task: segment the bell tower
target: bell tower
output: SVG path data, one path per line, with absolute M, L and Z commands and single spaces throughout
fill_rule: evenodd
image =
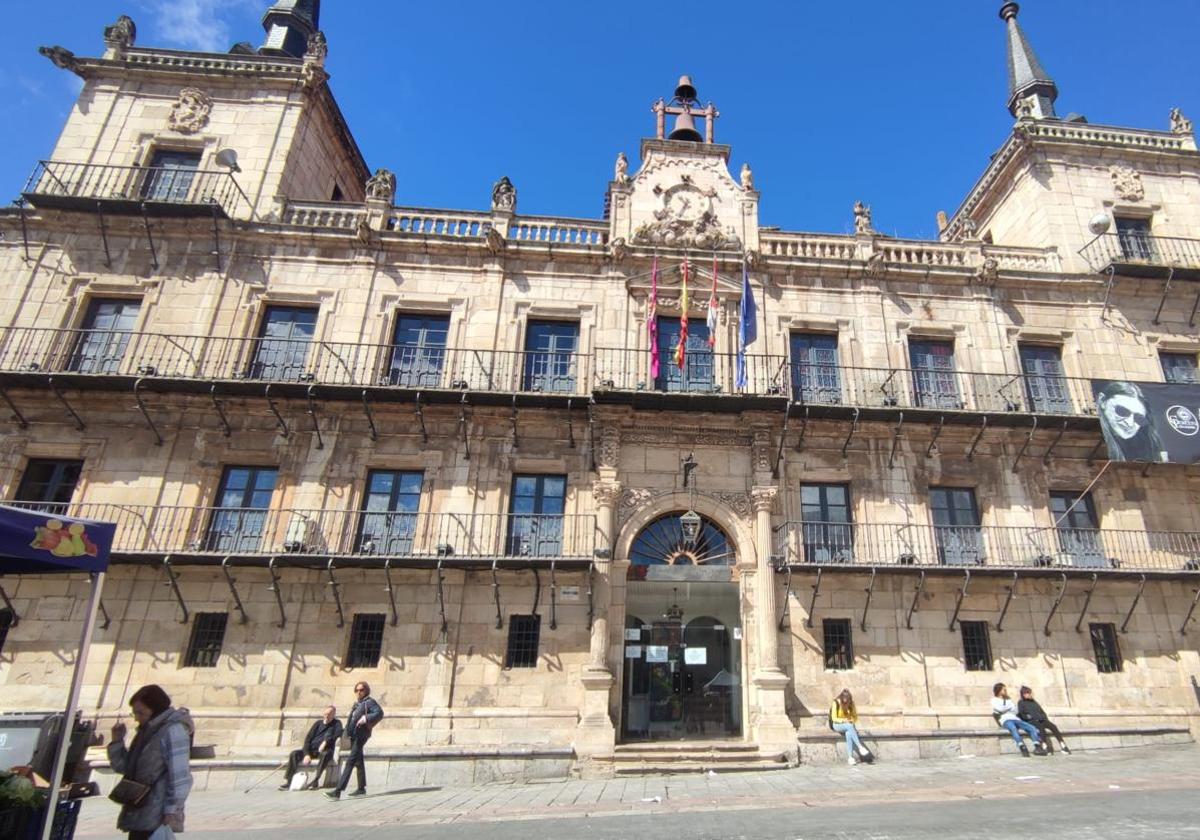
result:
M 258 51 L 262 54 L 302 58 L 306 51 L 309 38 L 319 30 L 319 20 L 320 0 L 277 0 L 264 15 L 262 23 L 266 33 L 266 39 Z

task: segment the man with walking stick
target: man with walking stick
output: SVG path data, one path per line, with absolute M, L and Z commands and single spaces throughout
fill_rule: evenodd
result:
M 352 769 L 356 770 L 358 786 L 349 796 L 362 796 L 366 794 L 366 777 L 363 750 L 375 725 L 383 718 L 383 711 L 379 704 L 370 696 L 370 686 L 365 682 L 357 682 L 354 688 L 357 699 L 349 715 L 346 726 L 346 734 L 349 738 L 351 747 L 349 756 L 344 767 L 337 787 L 324 795 L 337 801 L 348 785 Z
M 313 723 L 306 736 L 302 748 L 290 752 L 284 782 L 278 789 L 282 791 L 289 790 L 294 776 L 302 763 L 306 767 L 310 766 L 314 759 L 319 759 L 316 770 L 306 787 L 310 790 L 319 790 L 321 777 L 332 759 L 338 739 L 342 736 L 343 728 L 341 722 L 336 719 L 336 707 L 329 706 L 324 709 L 322 718 Z

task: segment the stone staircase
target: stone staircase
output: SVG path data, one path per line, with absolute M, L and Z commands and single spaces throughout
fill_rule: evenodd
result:
M 764 753 L 757 745 L 734 741 L 680 742 L 623 744 L 616 746 L 610 758 L 613 776 L 687 774 L 709 772 L 724 773 L 787 769 L 789 765 L 784 753 Z

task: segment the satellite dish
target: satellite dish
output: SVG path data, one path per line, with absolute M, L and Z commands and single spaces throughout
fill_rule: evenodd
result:
M 230 148 L 226 148 L 218 151 L 215 156 L 215 163 L 234 172 L 241 172 L 240 168 L 238 164 L 238 157 L 236 151 Z
M 1102 235 L 1108 231 L 1111 223 L 1111 219 L 1107 213 L 1102 212 L 1095 215 L 1088 223 L 1088 228 L 1091 233 L 1096 236 Z

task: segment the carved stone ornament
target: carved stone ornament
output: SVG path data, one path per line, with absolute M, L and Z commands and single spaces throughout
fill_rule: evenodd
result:
M 79 69 L 78 62 L 73 52 L 61 46 L 56 45 L 54 46 L 43 46 L 38 48 L 38 52 L 50 60 L 54 65 L 60 69 L 66 69 L 79 75 Z
M 503 177 L 495 183 L 492 193 L 492 210 L 511 211 L 516 211 L 517 195 L 515 187 L 507 176 Z
M 770 511 L 774 508 L 775 501 L 778 495 L 778 488 L 773 486 L 757 486 L 751 489 L 750 497 L 754 512 L 766 511 Z
M 987 285 L 992 285 L 996 283 L 999 278 L 999 261 L 993 257 L 986 257 L 981 265 L 975 270 L 974 279 Z
M 623 261 L 628 254 L 628 247 L 626 241 L 623 237 L 617 237 L 609 243 L 611 257 L 614 263 L 619 263 Z
M 620 428 L 614 425 L 607 425 L 602 428 L 599 449 L 597 453 L 597 465 L 601 467 L 617 468 L 618 464 L 621 438 Z
M 959 229 L 962 239 L 971 240 L 975 239 L 978 230 L 978 226 L 974 219 L 968 217 L 964 217 L 959 224 Z
M 873 279 L 877 279 L 883 277 L 886 271 L 886 261 L 884 255 L 881 251 L 876 251 L 869 256 L 866 262 L 865 272 L 866 276 Z
M 745 253 L 745 257 L 748 268 L 755 271 L 765 268 L 766 262 L 764 257 L 760 251 L 752 249 L 748 249 Z
M 753 467 L 756 472 L 770 472 L 772 468 L 771 456 L 772 458 L 771 433 L 770 429 L 761 427 L 753 429 L 751 448 L 752 453 Z
M 860 201 L 856 201 L 853 207 L 854 222 L 856 234 L 870 234 L 875 232 L 872 226 L 872 221 L 871 208 Z
M 188 87 L 181 90 L 176 101 L 172 106 L 168 119 L 168 126 L 171 130 L 185 134 L 192 134 L 204 128 L 208 123 L 213 104 L 212 98 L 202 90 L 192 87 Z
M 316 31 L 308 39 L 304 56 L 305 63 L 314 63 L 320 66 L 324 66 L 328 53 L 328 45 L 326 37 L 322 31 Z
M 1178 107 L 1171 109 L 1169 113 L 1170 129 L 1172 133 L 1185 135 L 1193 133 L 1193 123 L 1190 119 L 1186 118 Z
M 592 490 L 593 502 L 599 506 L 616 506 L 620 501 L 622 493 L 622 487 L 620 483 L 608 481 L 597 481 L 593 483 Z
M 706 209 L 699 217 L 693 220 L 683 219 L 666 214 L 652 222 L 643 223 L 634 231 L 633 240 L 636 244 L 656 245 L 707 250 L 740 250 L 741 241 L 732 229 L 722 231 L 715 213 Z
M 506 241 L 500 231 L 493 227 L 489 227 L 485 235 L 485 245 L 490 254 L 494 256 L 498 256 L 504 252 L 506 247 Z
M 664 489 L 654 490 L 643 488 L 628 488 L 621 491 L 617 510 L 618 522 L 622 525 L 634 514 L 652 503 L 655 499 L 670 495 L 677 491 Z M 751 497 L 745 493 L 721 492 L 709 493 L 696 491 L 695 496 L 708 499 L 723 507 L 727 508 L 737 516 L 744 519 L 750 517 L 753 511 Z
M 1016 103 L 1016 114 L 1018 119 L 1026 119 L 1033 118 L 1034 114 L 1034 101 L 1029 97 L 1020 99 Z
M 614 181 L 623 185 L 628 183 L 630 179 L 628 173 L 628 159 L 624 152 L 619 152 L 616 159 L 614 170 Z
M 103 38 L 107 47 L 118 51 L 123 50 L 134 45 L 136 38 L 136 26 L 133 20 L 127 15 L 120 15 L 115 22 L 104 29 Z
M 389 170 L 380 167 L 365 183 L 365 195 L 368 200 L 386 201 L 390 205 L 394 200 L 397 184 L 395 175 Z
M 356 236 L 359 242 L 365 245 L 370 243 L 372 239 L 372 230 L 367 218 L 363 217 L 358 219 L 356 226 Z
M 1112 179 L 1115 196 L 1123 200 L 1130 201 L 1141 201 L 1144 197 L 1144 188 L 1139 173 L 1131 167 L 1127 166 L 1113 165 L 1108 168 Z
M 753 179 L 753 173 L 748 163 L 743 163 L 740 173 L 740 184 L 743 190 L 751 191 L 755 189 Z

